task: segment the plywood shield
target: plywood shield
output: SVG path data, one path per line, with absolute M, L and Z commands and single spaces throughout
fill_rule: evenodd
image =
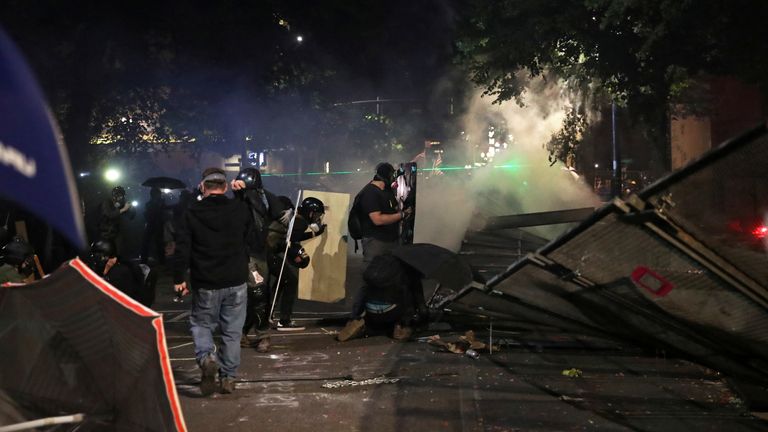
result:
M 347 245 L 342 236 L 347 230 L 346 224 L 350 200 L 350 194 L 305 190 L 302 196 L 319 198 L 325 205 L 325 215 L 323 221 L 328 226 L 322 236 L 303 242 L 302 245 L 310 257 L 310 265 L 299 272 L 299 299 L 326 302 L 336 302 L 345 298 L 345 288 L 347 257 Z

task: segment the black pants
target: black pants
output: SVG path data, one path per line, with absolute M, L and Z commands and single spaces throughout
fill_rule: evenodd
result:
M 243 334 L 245 335 L 254 327 L 258 330 L 262 330 L 268 328 L 268 315 L 270 310 L 272 289 L 271 286 L 270 270 L 265 257 L 249 257 L 249 275 L 247 283 L 247 289 L 248 295 L 247 299 L 246 316 L 243 329 Z M 253 271 L 259 272 L 263 279 L 262 283 L 257 283 L 253 275 Z
M 160 223 L 159 225 L 146 225 L 144 232 L 143 237 L 140 255 L 142 264 L 147 264 L 150 255 L 154 255 L 156 260 L 160 264 L 164 263 L 165 257 L 163 233 L 163 227 Z
M 291 264 L 286 261 L 282 274 L 280 286 L 276 288 L 278 292 L 280 311 L 280 322 L 286 324 L 290 322 L 294 304 L 298 295 L 298 284 L 299 268 Z M 281 257 L 274 272 L 275 279 L 279 276 L 280 266 L 282 259 Z
M 399 246 L 398 241 L 388 242 L 369 237 L 365 237 L 362 240 L 364 269 L 375 257 L 390 252 Z M 358 319 L 362 317 L 365 310 L 365 298 L 364 287 L 360 287 L 353 296 L 353 302 L 351 314 L 351 319 Z M 360 275 L 358 279 L 362 280 L 362 275 Z

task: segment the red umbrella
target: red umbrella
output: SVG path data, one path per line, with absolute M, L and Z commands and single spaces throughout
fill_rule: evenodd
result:
M 43 280 L 28 284 L 0 288 L 0 388 L 30 417 L 47 417 L 81 413 L 85 415 L 80 430 L 101 430 L 186 431 L 170 365 L 161 315 L 143 306 L 104 281 L 78 259 L 74 259 Z

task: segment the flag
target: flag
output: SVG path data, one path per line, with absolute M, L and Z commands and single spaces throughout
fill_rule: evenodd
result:
M 58 129 L 32 73 L 19 52 L 7 35 L 0 28 L 0 108 L 0 195 L 32 213 L 55 228 L 75 245 L 84 248 L 85 239 L 82 215 L 79 209 L 79 201 L 65 146 L 60 139 Z

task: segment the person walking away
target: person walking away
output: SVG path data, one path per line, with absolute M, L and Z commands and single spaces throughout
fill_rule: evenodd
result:
M 196 360 L 202 371 L 201 393 L 206 396 L 216 391 L 216 374 L 220 379 L 220 392 L 233 393 L 240 360 L 240 342 L 246 311 L 247 293 L 248 257 L 246 240 L 250 234 L 252 223 L 247 206 L 242 201 L 226 198 L 227 182 L 224 171 L 219 168 L 208 168 L 203 173 L 199 187 L 202 199 L 192 203 L 182 217 L 176 237 L 176 252 L 174 256 L 174 289 L 180 295 L 187 295 L 191 288 L 193 297 L 190 325 L 194 343 Z M 223 344 L 219 351 L 214 344 L 213 334 L 218 326 Z M 189 268 L 191 287 L 185 281 L 185 274 Z
M 399 211 L 396 197 L 392 189 L 392 185 L 395 181 L 396 170 L 392 165 L 386 162 L 377 164 L 373 179 L 361 190 L 356 198 L 357 206 L 352 208 L 360 222 L 362 234 L 363 261 L 367 266 L 375 257 L 391 251 L 399 245 L 399 222 L 410 216 L 413 209 L 409 208 Z M 364 332 L 364 324 L 365 304 L 359 290 L 354 297 L 350 319 L 337 337 L 340 342 L 358 336 Z

